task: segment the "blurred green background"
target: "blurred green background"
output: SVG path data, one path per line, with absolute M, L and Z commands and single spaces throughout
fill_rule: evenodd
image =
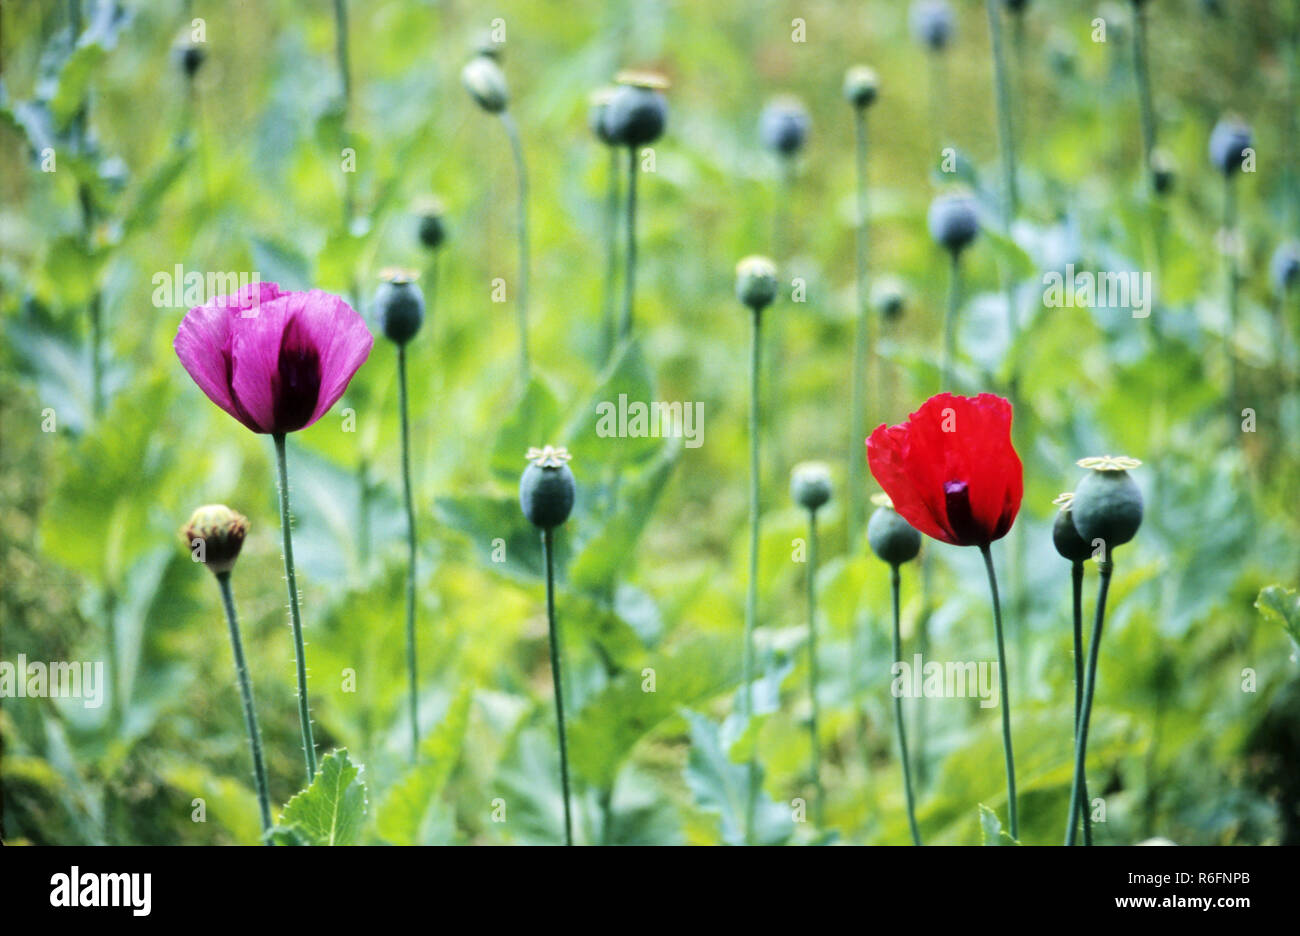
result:
M 297 555 L 318 743 L 363 763 L 368 807 L 361 842 L 555 843 L 563 832 L 538 546 L 514 495 L 528 445 L 568 444 L 580 503 L 560 535 L 564 572 L 559 601 L 580 843 L 735 843 L 751 747 L 763 768 L 763 842 L 909 842 L 891 718 L 887 567 L 845 539 L 844 492 L 852 444 L 847 419 L 855 306 L 853 117 L 839 90 L 845 67 L 867 62 L 880 74 L 880 99 L 870 111 L 870 274 L 898 276 L 908 296 L 901 320 L 880 323 L 881 393 L 873 373 L 868 425 L 900 421 L 935 389 L 947 263 L 924 226 L 946 144 L 997 228 L 999 167 L 985 4 L 956 0 L 953 43 L 937 62 L 910 36 L 905 2 L 568 2 L 384 0 L 350 4 L 351 107 L 343 118 L 333 4 L 275 0 L 84 4 L 82 49 L 71 52 L 67 2 L 0 3 L 0 322 L 0 660 L 118 660 L 118 704 L 89 710 L 75 700 L 0 699 L 2 832 L 7 843 L 253 843 L 259 834 L 246 741 L 217 588 L 176 534 L 195 506 L 223 501 L 252 520 L 234 581 L 277 805 L 298 791 L 301 763 L 270 444 L 217 410 L 185 375 L 170 346 L 184 308 L 154 306 L 155 273 L 174 270 L 258 271 L 263 279 L 351 295 L 366 315 L 382 267 L 428 268 L 411 205 L 428 194 L 444 201 L 449 231 L 430 319 L 411 347 L 415 489 L 420 531 L 421 766 L 407 765 L 403 619 L 404 545 L 393 346 L 381 338 L 340 405 L 289 443 Z M 1049 547 L 1053 497 L 1077 483 L 1076 458 L 1109 452 L 1140 457 L 1147 523 L 1117 560 L 1089 753 L 1090 792 L 1105 801 L 1098 844 L 1300 842 L 1300 681 L 1287 633 L 1253 607 L 1261 587 L 1295 585 L 1300 408 L 1292 333 L 1300 310 L 1269 285 L 1268 257 L 1297 230 L 1295 3 L 1149 3 L 1151 69 L 1160 139 L 1178 167 L 1174 193 L 1152 203 L 1142 180 L 1129 3 L 1031 2 L 1019 31 L 1007 15 L 1022 208 L 1011 240 L 991 230 L 969 250 L 957 378 L 962 389 L 1004 392 L 1011 368 L 1000 275 L 1020 281 L 1016 442 L 1025 464 L 1025 502 L 1015 531 L 994 548 L 1004 588 L 1023 842 L 1060 842 L 1070 788 L 1073 704 L 1068 565 Z M 606 366 L 601 350 L 607 150 L 587 130 L 588 95 L 630 65 L 669 77 L 670 125 L 641 181 L 637 340 Z M 979 803 L 1006 816 L 997 711 L 968 698 L 907 703 L 927 843 L 980 843 Z M 785 279 L 804 279 L 806 302 L 780 301 L 768 316 L 759 623 L 763 663 L 760 712 L 746 728 L 735 718 L 746 576 L 748 317 L 732 296 L 735 260 L 773 252 Z M 461 89 L 458 72 L 498 15 L 506 27 L 505 69 L 531 175 L 533 382 L 519 386 L 513 305 L 492 302 L 492 279 L 515 277 L 515 175 L 503 129 Z M 987 593 L 977 552 L 930 543 L 928 604 L 915 566 L 903 573 L 905 653 L 916 650 L 925 618 L 928 660 L 994 659 Z M 791 821 L 793 800 L 810 797 L 804 565 L 791 559 L 807 522 L 787 494 L 792 464 L 828 460 L 839 487 L 825 513 L 819 574 L 825 824 Z M 1228 110 L 1253 123 L 1259 170 L 1239 177 L 1241 318 L 1234 344 L 1256 432 L 1225 415 L 1222 182 L 1205 157 L 1210 126 Z M 1049 309 L 1041 303 L 1043 270 L 1154 270 L 1153 229 L 1162 230 L 1159 309 L 1145 321 L 1117 309 Z M 703 403 L 703 446 L 596 436 L 594 404 L 619 398 Z M 788 194 L 755 129 L 764 102 L 787 91 L 804 100 L 813 128 Z M 207 60 L 190 83 L 171 48 L 193 16 L 205 20 Z M 93 413 L 87 307 L 97 301 L 103 326 L 104 407 Z M 339 171 L 343 146 L 356 149 L 355 175 Z

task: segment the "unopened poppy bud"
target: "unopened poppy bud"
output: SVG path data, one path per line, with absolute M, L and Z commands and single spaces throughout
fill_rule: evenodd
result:
M 197 561 L 202 561 L 215 575 L 229 573 L 233 568 L 241 550 L 248 528 L 247 518 L 223 505 L 206 505 L 197 509 L 181 532 L 187 546 Z
M 1072 518 L 1070 507 L 1074 494 L 1063 494 L 1054 501 L 1061 507 L 1055 520 L 1052 533 L 1054 546 L 1062 557 L 1073 562 L 1084 562 L 1092 556 L 1092 550 L 1090 543 L 1079 535 Z
M 384 271 L 381 275 L 383 279 L 375 294 L 374 307 L 377 321 L 385 336 L 395 343 L 401 345 L 409 341 L 419 330 L 423 321 L 425 308 L 424 297 L 413 272 L 392 269 Z
M 777 276 L 775 264 L 766 257 L 754 255 L 742 259 L 737 265 L 736 295 L 739 301 L 755 312 L 760 312 L 774 301 L 777 291 Z
M 1225 175 L 1231 175 L 1241 169 L 1246 151 L 1252 146 L 1253 140 L 1251 128 L 1240 119 L 1234 116 L 1228 116 L 1217 122 L 1209 137 L 1208 150 L 1211 163 L 1217 170 Z
M 872 497 L 872 502 L 878 505 L 868 521 L 867 536 L 869 545 L 875 555 L 890 565 L 897 566 L 914 559 L 919 553 L 922 541 L 921 534 L 896 512 L 887 495 L 879 494 Z
M 1277 294 L 1284 294 L 1300 284 L 1300 243 L 1292 241 L 1279 244 L 1270 261 L 1270 277 Z
M 894 321 L 902 317 L 906 303 L 906 292 L 903 283 L 895 277 L 885 276 L 877 280 L 872 289 L 872 297 L 874 305 L 881 316 L 887 320 Z
M 481 54 L 472 59 L 463 68 L 461 74 L 462 83 L 476 103 L 487 112 L 496 114 L 505 110 L 508 102 L 508 93 L 505 75 L 494 58 Z
M 550 530 L 561 525 L 568 519 L 575 501 L 575 480 L 567 464 L 571 457 L 566 449 L 547 446 L 541 449 L 531 447 L 526 456 L 530 463 L 521 476 L 519 494 L 522 511 L 531 524 L 545 530 Z
M 1141 523 L 1143 515 L 1143 501 L 1140 490 L 1127 471 L 1141 464 L 1138 460 L 1125 457 L 1104 456 L 1079 460 L 1078 466 L 1091 469 L 1078 485 L 1071 501 L 1070 510 L 1075 529 L 1089 545 L 1100 539 L 1108 552 L 1133 539 Z
M 435 198 L 426 198 L 417 204 L 415 211 L 418 225 L 417 230 L 420 243 L 429 250 L 435 250 L 441 246 L 446 239 L 447 233 L 444 217 L 444 209 L 442 203 Z
M 959 253 L 973 242 L 980 230 L 978 206 L 974 196 L 961 192 L 940 194 L 931 203 L 928 214 L 928 226 L 932 237 L 939 244 L 954 253 Z
M 793 468 L 791 478 L 791 494 L 796 503 L 808 510 L 815 511 L 826 504 L 831 499 L 832 485 L 829 466 L 820 462 L 803 462 Z
M 1156 193 L 1162 195 L 1168 194 L 1173 188 L 1176 176 L 1172 158 L 1167 151 L 1158 148 L 1152 151 L 1150 158 L 1150 168 L 1153 188 Z
M 946 0 L 918 0 L 912 4 L 909 13 L 909 24 L 914 37 L 920 43 L 932 51 L 940 51 L 947 47 L 951 37 L 953 26 L 953 13 Z
M 794 156 L 803 148 L 809 132 L 810 120 L 807 111 L 798 99 L 786 94 L 771 101 L 761 113 L 759 123 L 759 136 L 763 145 L 786 158 Z
M 857 65 L 849 68 L 846 73 L 843 84 L 843 95 L 853 106 L 860 109 L 868 107 L 875 101 L 878 91 L 878 79 L 875 71 L 867 66 Z
M 662 93 L 668 82 L 660 76 L 646 72 L 622 72 L 617 77 L 618 87 L 614 89 L 605 105 L 602 116 L 603 134 L 611 144 L 633 147 L 646 145 L 659 139 L 666 129 L 668 114 L 667 98 Z

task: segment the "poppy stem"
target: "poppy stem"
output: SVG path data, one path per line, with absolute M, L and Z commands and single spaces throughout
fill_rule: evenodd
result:
M 628 146 L 628 164 L 626 214 L 626 265 L 622 317 L 619 334 L 621 340 L 628 340 L 632 332 L 634 313 L 634 304 L 637 256 L 636 220 L 637 208 L 637 177 L 638 171 L 636 149 L 632 146 Z
M 401 428 L 401 448 L 404 497 L 407 519 L 408 570 L 406 588 L 406 641 L 409 687 L 409 706 L 411 737 L 411 762 L 417 762 L 419 745 L 417 644 L 415 623 L 416 613 L 416 581 L 417 539 L 410 466 L 410 443 L 406 357 L 406 344 L 398 344 L 398 359 L 399 403 Z
M 541 532 L 546 574 L 546 598 L 551 664 L 558 729 L 561 779 L 564 809 L 565 844 L 569 846 L 573 844 L 566 738 L 558 632 L 554 596 L 555 590 L 553 564 L 553 529 L 547 528 Z
M 1134 27 L 1132 35 L 1136 86 L 1140 109 L 1142 153 L 1142 175 L 1146 189 L 1150 193 L 1152 176 L 1151 157 L 1155 144 L 1156 133 L 1151 93 L 1147 52 L 1146 17 L 1145 7 L 1141 4 L 1135 4 Z
M 1007 782 L 1009 824 L 1011 837 L 1018 840 L 1018 816 L 1010 716 L 1008 680 L 1002 618 L 995 570 L 989 544 L 984 544 L 979 547 L 985 563 L 993 605 L 1000 686 L 1003 743 Z
M 517 172 L 518 186 L 518 218 L 517 225 L 519 264 L 519 277 L 517 310 L 520 344 L 520 355 L 521 379 L 526 385 L 530 372 L 530 363 L 528 343 L 528 295 L 530 268 L 528 213 L 528 182 L 523 150 L 517 125 L 509 111 L 501 111 L 500 118 L 508 138 Z
M 1002 165 L 1004 178 L 1004 206 L 1008 227 L 1018 211 L 1018 193 L 1016 173 L 1016 159 L 1011 110 L 1011 99 L 998 0 L 986 0 L 994 67 L 995 89 Z
M 809 678 L 809 692 L 811 704 L 810 730 L 812 778 L 816 800 L 814 811 L 815 820 L 819 828 L 824 826 L 824 791 L 822 786 L 820 770 L 819 717 L 818 689 L 819 677 L 817 646 L 815 579 L 818 557 L 818 536 L 815 510 L 809 510 L 809 545 L 807 579 Z
M 922 843 L 915 815 L 915 809 L 901 692 L 892 692 L 897 733 L 904 784 L 909 825 L 914 845 L 921 847 Z M 893 622 L 893 655 L 895 663 L 902 663 L 900 611 L 900 573 L 899 564 L 891 564 L 891 583 Z
M 1083 700 L 1084 678 L 1082 608 L 1084 565 L 1082 561 L 1074 561 L 1072 565 L 1074 666 L 1075 670 L 1075 703 L 1074 736 L 1077 743 Z M 1083 796 L 1079 812 L 1079 817 L 1083 825 L 1084 842 L 1086 846 L 1092 844 L 1092 834 L 1085 777 L 1082 789 Z
M 1088 657 L 1088 668 L 1076 741 L 1075 761 L 1065 844 L 1072 847 L 1076 842 L 1077 834 L 1076 816 L 1081 809 L 1086 809 L 1087 805 L 1081 796 L 1086 783 L 1085 770 L 1087 740 L 1095 688 L 1100 639 L 1102 634 L 1106 601 L 1113 568 L 1113 562 L 1098 560 L 1100 580 L 1095 617 Z
M 1237 210 L 1234 177 L 1233 173 L 1225 173 L 1224 204 L 1224 260 L 1226 295 L 1229 318 L 1225 332 L 1224 347 L 1228 367 L 1229 399 L 1233 419 L 1239 418 L 1240 408 L 1238 404 L 1238 368 L 1235 344 L 1237 332 L 1238 312 L 1238 288 L 1236 255 L 1237 247 L 1236 238 Z
M 759 532 L 759 409 L 760 401 L 759 392 L 761 312 L 756 309 L 753 313 L 753 323 L 751 343 L 749 424 L 750 438 L 749 574 L 746 604 L 743 660 L 744 700 L 744 715 L 747 720 L 753 715 L 753 681 L 755 673 L 755 638 L 757 599 Z M 745 818 L 745 843 L 751 845 L 756 801 L 757 768 L 755 755 L 751 755 L 748 767 L 748 785 Z
M 615 308 L 617 300 L 617 248 L 619 193 L 619 148 L 611 146 L 609 150 L 609 161 L 605 213 L 606 264 L 603 305 L 603 323 L 601 357 L 602 363 L 607 363 L 612 355 L 616 340 Z
M 960 301 L 960 261 L 958 251 L 954 250 L 950 252 L 950 274 L 948 300 L 944 322 L 943 343 L 940 372 L 941 376 L 940 392 L 952 389 L 952 372 L 955 355 L 955 340 L 956 322 Z
M 233 655 L 249 739 L 263 833 L 269 831 L 272 825 L 267 778 L 251 682 L 244 654 L 239 625 L 230 582 L 231 572 L 225 571 L 216 574 L 231 638 Z
M 293 555 L 286 453 L 286 437 L 284 433 L 274 433 L 278 475 L 279 505 L 283 544 L 283 555 L 295 653 L 298 703 L 301 730 L 308 784 L 314 779 L 317 767 L 315 748 L 307 695 L 307 673 L 294 560 Z
M 855 107 L 857 206 L 855 250 L 857 311 L 855 345 L 852 372 L 852 409 L 850 423 L 848 512 L 847 519 L 848 545 L 851 552 L 855 549 L 860 533 L 863 509 L 861 501 L 862 471 L 864 460 L 863 443 L 866 433 L 867 384 L 869 379 L 872 340 L 868 288 L 868 236 L 867 137 L 866 107 Z

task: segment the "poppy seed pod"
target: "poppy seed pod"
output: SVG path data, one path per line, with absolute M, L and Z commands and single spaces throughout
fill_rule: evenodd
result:
M 928 211 L 928 226 L 932 237 L 939 244 L 954 253 L 959 253 L 973 242 L 981 229 L 977 202 L 973 196 L 961 192 L 941 194 L 933 200 Z
M 374 297 L 374 305 L 377 322 L 387 338 L 397 344 L 405 344 L 418 332 L 423 322 L 425 307 L 423 294 L 416 280 L 416 274 L 399 270 L 386 270 L 382 275 L 383 279 Z
M 185 30 L 173 47 L 173 54 L 176 62 L 187 78 L 193 78 L 201 67 L 206 58 L 206 51 L 201 44 L 193 42 Z
M 591 95 L 588 116 L 588 127 L 599 141 L 607 145 L 614 145 L 617 143 L 609 134 L 605 119 L 609 103 L 616 91 L 614 87 L 604 87 L 599 89 Z
M 915 39 L 930 50 L 937 52 L 946 48 L 951 38 L 953 27 L 953 13 L 946 0 L 918 0 L 912 4 L 909 13 L 909 24 Z
M 919 553 L 922 542 L 921 534 L 896 512 L 885 495 L 877 495 L 871 500 L 879 505 L 869 519 L 867 531 L 868 543 L 874 554 L 884 562 L 897 566 L 914 559 Z
M 1134 458 L 1103 456 L 1104 457 L 1079 459 L 1079 466 L 1091 469 L 1077 486 L 1070 508 L 1074 525 L 1080 536 L 1090 545 L 1100 539 L 1109 553 L 1135 536 L 1143 517 L 1143 498 L 1128 470 L 1141 464 Z
M 736 295 L 738 300 L 756 313 L 760 312 L 774 301 L 777 291 L 777 271 L 774 263 L 766 257 L 754 255 L 742 259 L 737 265 Z
M 815 511 L 826 504 L 831 499 L 832 485 L 829 466 L 820 462 L 803 462 L 793 468 L 791 478 L 791 494 L 796 503 L 808 510 Z
M 906 303 L 906 291 L 901 281 L 894 277 L 885 276 L 878 279 L 873 287 L 873 300 L 876 308 L 881 316 L 887 320 L 894 321 L 902 317 Z
M 663 78 L 647 73 L 624 72 L 618 77 L 619 85 L 610 96 L 605 106 L 602 118 L 604 136 L 611 144 L 635 147 L 650 144 L 660 138 L 666 129 L 668 113 L 667 100 L 661 90 L 668 85 Z
M 416 207 L 418 238 L 422 246 L 430 250 L 436 250 L 445 242 L 447 235 L 443 205 L 438 199 L 428 198 L 419 203 Z
M 1162 195 L 1168 194 L 1173 188 L 1176 176 L 1172 158 L 1167 151 L 1158 148 L 1152 151 L 1150 158 L 1150 168 L 1153 188 L 1156 193 Z
M 541 449 L 531 448 L 527 454 L 529 464 L 521 476 L 519 494 L 522 511 L 529 522 L 543 530 L 550 530 L 561 525 L 568 519 L 575 501 L 575 480 L 567 464 L 571 456 L 564 448 L 555 448 L 548 445 Z
M 1013 13 L 1018 14 L 1023 13 L 1027 8 L 1029 4 L 1029 0 L 1003 0 L 1005 7 Z
M 1284 294 L 1300 284 L 1300 243 L 1292 241 L 1279 244 L 1270 260 L 1270 276 L 1277 294 Z
M 1074 495 L 1063 495 L 1055 501 L 1062 506 L 1057 515 L 1052 531 L 1053 543 L 1058 553 L 1064 558 L 1072 562 L 1084 562 L 1092 556 L 1092 550 L 1090 543 L 1082 538 L 1075 527 L 1069 505 Z
M 505 75 L 494 58 L 480 54 L 471 59 L 463 68 L 461 74 L 462 83 L 471 96 L 482 109 L 490 113 L 500 113 L 505 110 L 508 102 L 508 93 Z
M 1237 117 L 1229 116 L 1220 120 L 1214 127 L 1209 138 L 1208 147 L 1209 158 L 1213 166 L 1224 175 L 1231 175 L 1241 169 L 1246 150 L 1252 146 L 1253 138 L 1251 128 Z
M 761 113 L 759 123 L 759 136 L 763 145 L 783 157 L 788 158 L 797 154 L 804 147 L 810 128 L 810 118 L 802 103 L 792 96 L 784 95 L 772 100 Z
M 205 505 L 196 510 L 181 532 L 186 544 L 203 563 L 216 575 L 232 571 L 241 550 L 248 528 L 247 518 L 223 505 Z
M 843 84 L 843 95 L 853 106 L 860 109 L 868 107 L 875 101 L 878 91 L 878 79 L 874 70 L 867 66 L 857 65 L 849 68 L 846 73 Z

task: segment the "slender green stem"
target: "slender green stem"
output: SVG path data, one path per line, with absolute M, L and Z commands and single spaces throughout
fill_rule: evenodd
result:
M 239 625 L 230 582 L 230 571 L 217 573 L 216 577 L 221 593 L 231 639 L 234 660 L 249 740 L 263 832 L 269 831 L 272 825 L 267 778 L 251 681 L 245 659 Z
M 1083 632 L 1082 618 L 1083 614 L 1082 601 L 1084 570 L 1084 563 L 1076 560 L 1072 565 L 1072 589 L 1075 686 L 1074 737 L 1077 742 L 1083 700 L 1084 678 Z M 1092 837 L 1088 798 L 1085 780 L 1079 817 L 1083 824 L 1085 845 L 1092 845 Z
M 778 156 L 778 180 L 773 213 L 773 256 L 780 262 L 786 258 L 789 242 L 790 214 L 789 210 L 794 182 L 795 156 Z
M 868 289 L 868 216 L 866 108 L 859 107 L 854 110 L 855 117 L 857 208 L 855 251 L 857 313 L 852 376 L 852 409 L 850 421 L 849 470 L 847 534 L 850 553 L 856 548 L 863 518 L 862 491 L 862 475 L 865 456 L 863 446 L 866 435 L 867 387 L 871 365 L 872 327 Z
M 1134 28 L 1132 34 L 1135 76 L 1140 109 L 1142 153 L 1142 171 L 1146 191 L 1151 191 L 1152 168 L 1151 157 L 1156 141 L 1156 132 L 1150 85 L 1148 57 L 1147 53 L 1146 12 L 1145 5 L 1137 2 L 1134 6 Z
M 757 604 L 759 530 L 759 456 L 760 406 L 759 385 L 761 334 L 761 310 L 754 309 L 751 343 L 749 424 L 750 436 L 749 572 L 746 605 L 743 662 L 744 695 L 744 718 L 749 719 L 753 713 L 753 682 L 755 674 L 755 636 Z M 752 842 L 753 823 L 756 800 L 757 767 L 755 757 L 751 756 L 748 767 L 749 782 L 746 809 L 745 840 L 748 845 Z
M 986 544 L 980 547 L 987 573 L 993 605 L 1000 685 L 1003 744 L 1007 780 L 1009 824 L 1011 837 L 1018 840 L 1018 817 L 1013 750 L 1012 745 L 1008 680 L 1002 618 L 995 571 L 990 547 Z
M 118 642 L 117 613 L 117 594 L 113 585 L 105 585 L 102 595 L 102 609 L 105 621 L 106 633 L 109 698 L 109 722 L 115 729 L 120 726 L 123 704 L 120 676 L 120 658 Z
M 1228 321 L 1225 332 L 1224 349 L 1228 367 L 1229 401 L 1233 420 L 1238 419 L 1240 412 L 1238 393 L 1238 366 L 1236 348 L 1238 317 L 1237 230 L 1237 215 L 1235 173 L 1225 173 L 1224 202 L 1224 265 Z
M 409 706 L 411 737 L 411 760 L 413 764 L 418 758 L 419 738 L 418 715 L 418 677 L 416 627 L 416 582 L 417 538 L 410 465 L 410 443 L 406 357 L 406 345 L 398 345 L 399 404 L 401 427 L 401 453 L 404 497 L 407 519 L 408 565 L 406 596 L 406 635 L 409 693 Z
M 933 612 L 931 576 L 932 568 L 930 551 L 924 549 L 920 557 L 921 577 L 921 606 L 917 624 L 917 646 L 923 660 L 928 658 L 930 646 L 930 625 Z M 915 751 L 914 756 L 918 786 L 925 787 L 928 778 L 929 764 L 926 754 L 928 701 L 922 694 L 914 700 Z
M 999 144 L 1004 180 L 1004 203 L 1005 219 L 1008 225 L 1018 212 L 1018 191 L 1017 187 L 1015 145 L 1013 133 L 1010 93 L 1004 49 L 998 0 L 986 0 L 994 65 L 996 98 L 999 128 Z
M 559 638 L 554 599 L 555 587 L 554 583 L 553 530 L 545 529 L 542 533 L 542 543 L 545 561 L 546 577 L 546 597 L 551 667 L 558 728 L 561 779 L 564 808 L 565 844 L 571 846 L 573 842 L 566 737 L 559 644 Z
M 1087 740 L 1094 694 L 1100 641 L 1102 634 L 1106 601 L 1114 563 L 1107 561 L 1097 561 L 1100 580 L 1094 623 L 1088 655 L 1088 666 L 1076 743 L 1074 772 L 1072 784 L 1065 845 L 1071 846 L 1075 845 L 1077 834 L 1077 818 L 1080 808 L 1087 808 L 1081 796 L 1084 789 Z
M 960 256 L 958 251 L 954 250 L 950 252 L 950 269 L 948 299 L 944 321 L 940 374 L 940 391 L 948 391 L 953 389 L 953 370 L 955 355 L 955 333 L 961 295 Z
M 340 76 L 343 108 L 342 131 L 345 146 L 349 144 L 350 136 L 348 126 L 352 95 L 352 86 L 350 65 L 347 9 L 346 0 L 334 0 L 336 35 L 335 49 L 336 61 Z M 354 183 L 354 172 L 344 172 L 343 228 L 345 233 L 350 230 L 355 206 Z M 354 285 L 353 293 L 355 298 L 356 289 Z
M 894 710 L 904 784 L 909 826 L 914 844 L 918 846 L 922 845 L 919 829 L 915 815 L 915 808 L 901 693 L 893 692 Z M 898 564 L 891 564 L 891 582 L 893 625 L 893 656 L 896 663 L 902 662 L 900 610 L 900 570 Z
M 811 772 L 816 800 L 814 812 L 816 822 L 819 828 L 824 826 L 824 792 L 821 779 L 820 763 L 821 759 L 819 736 L 819 706 L 818 695 L 819 671 L 818 667 L 815 580 L 818 557 L 818 536 L 815 510 L 809 510 L 809 545 L 807 578 L 809 677 L 809 691 L 811 706 L 810 729 L 811 751 Z
M 291 523 L 286 455 L 286 438 L 284 433 L 273 433 L 276 454 L 278 475 L 279 505 L 283 544 L 283 554 L 295 654 L 298 703 L 301 733 L 308 784 L 314 779 L 317 766 L 316 755 L 307 694 L 307 670 L 292 545 Z
M 528 343 L 528 297 L 530 270 L 528 211 L 528 181 L 522 144 L 516 122 L 508 111 L 502 111 L 500 117 L 507 134 L 516 168 L 518 184 L 518 219 L 517 223 L 519 266 L 519 280 L 517 300 L 517 313 L 519 330 L 521 379 L 526 385 L 530 372 L 530 363 Z
M 637 236 L 636 232 L 638 163 L 635 147 L 628 147 L 625 249 L 626 253 L 626 267 L 624 285 L 623 308 L 619 334 L 621 340 L 628 340 L 632 332 L 634 317 L 635 286 L 637 263 Z
M 606 246 L 606 265 L 603 298 L 603 315 L 601 361 L 607 363 L 612 355 L 616 340 L 615 308 L 616 304 L 617 283 L 619 183 L 619 147 L 610 146 L 604 226 Z

